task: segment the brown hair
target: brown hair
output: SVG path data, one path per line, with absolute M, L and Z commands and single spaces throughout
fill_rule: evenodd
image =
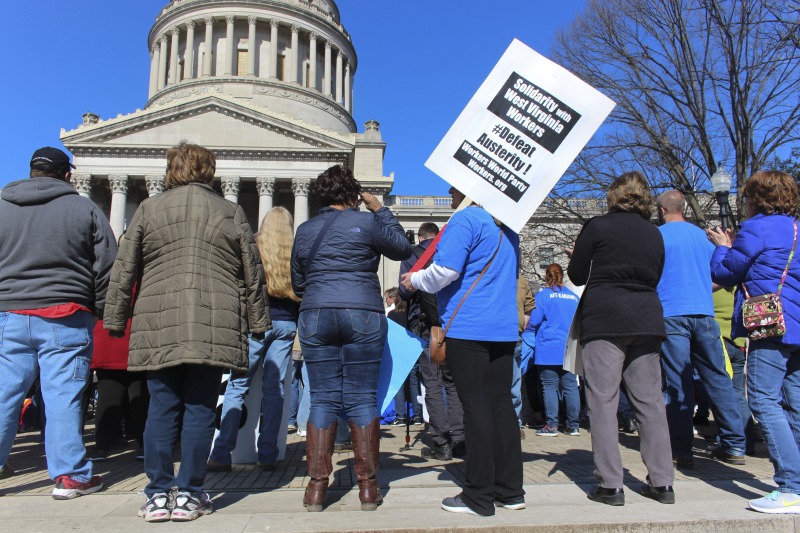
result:
M 638 171 L 631 171 L 623 174 L 616 178 L 609 188 L 607 194 L 608 212 L 627 212 L 636 213 L 647 219 L 651 218 L 653 207 L 653 201 L 648 184 L 643 174 Z
M 562 287 L 563 285 L 563 269 L 559 264 L 553 263 L 546 268 L 545 278 L 545 282 L 548 288 L 554 288 L 555 286 Z
M 754 212 L 766 215 L 777 214 L 784 214 L 798 217 L 798 190 L 797 185 L 792 176 L 784 172 L 772 170 L 765 170 L 754 173 L 747 181 L 742 189 L 742 196 L 747 196 Z
M 273 208 L 265 215 L 256 238 L 257 245 L 264 269 L 269 295 L 275 298 L 288 299 L 296 302 L 300 300 L 293 291 L 291 283 L 291 252 L 293 244 L 293 217 L 285 207 L 278 206 Z
M 333 205 L 353 206 L 357 205 L 360 196 L 361 186 L 354 176 L 352 171 L 339 165 L 335 165 L 319 175 L 315 183 L 315 191 L 319 198 L 320 206 L 325 207 Z
M 167 152 L 167 167 L 165 179 L 165 190 L 192 183 L 201 183 L 209 185 L 213 182 L 216 166 L 216 158 L 211 151 L 201 146 L 183 140 L 178 146 L 170 148 Z

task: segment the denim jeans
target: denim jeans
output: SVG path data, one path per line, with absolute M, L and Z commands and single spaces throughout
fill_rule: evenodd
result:
M 800 494 L 800 351 L 795 351 L 768 340 L 751 341 L 747 362 L 747 383 L 750 409 L 761 427 L 775 471 L 774 478 L 779 491 Z
M 243 403 L 252 379 L 259 367 L 263 366 L 261 421 L 257 444 L 259 464 L 272 464 L 277 461 L 278 453 L 277 439 L 283 414 L 284 398 L 284 380 L 290 367 L 292 348 L 296 332 L 296 323 L 289 321 L 274 321 L 262 341 L 249 337 L 249 369 L 246 375 L 237 377 L 232 376 L 228 383 L 224 397 L 218 435 L 211 454 L 211 459 L 221 464 L 231 464 L 231 453 L 235 447 L 240 424 Z
M 368 426 L 371 421 L 379 416 L 376 397 L 378 376 L 388 330 L 386 315 L 380 312 L 354 309 L 326 309 L 305 310 L 301 312 L 299 322 L 299 336 L 305 364 L 308 368 L 311 404 L 309 422 L 317 428 L 326 428 L 335 422 L 342 409 L 357 426 Z
M 291 402 L 288 423 L 290 425 L 297 425 L 299 405 L 302 391 L 301 370 L 303 364 L 302 360 L 292 360 L 292 376 L 293 376 L 290 394 Z
M 148 498 L 157 493 L 170 491 L 172 486 L 196 496 L 203 492 L 203 485 L 206 474 L 206 465 L 213 439 L 216 409 L 223 369 L 219 367 L 186 364 L 148 372 L 148 387 L 150 395 L 149 411 L 144 434 L 145 455 L 144 466 L 149 482 L 144 491 Z M 174 475 L 173 449 L 178 437 L 180 414 L 184 411 L 180 442 L 181 452 L 178 476 Z
M 307 428 L 307 423 L 309 419 L 310 411 L 310 389 L 309 385 L 308 368 L 304 361 L 301 370 L 302 384 L 298 408 L 297 421 L 298 428 L 305 431 Z
M 538 367 L 544 395 L 546 425 L 554 429 L 558 428 L 560 399 L 564 398 L 566 421 L 565 427 L 569 430 L 579 428 L 580 398 L 576 375 L 565 370 L 559 366 L 542 365 Z
M 80 311 L 69 316 L 54 319 L 0 312 L 0 465 L 6 465 L 17 431 L 21 409 L 26 394 L 39 373 L 47 420 L 45 428 L 45 442 L 48 470 L 51 480 L 66 475 L 79 482 L 87 482 L 92 476 L 92 463 L 87 460 L 81 430 L 82 420 L 81 399 L 89 375 L 93 344 L 91 313 Z
M 719 428 L 719 438 L 722 448 L 728 453 L 735 455 L 744 455 L 745 447 L 744 429 L 731 379 L 726 370 L 719 325 L 712 316 L 692 315 L 665 318 L 667 338 L 662 344 L 661 355 L 664 383 L 664 396 L 673 452 L 675 457 L 691 457 L 693 440 L 693 412 L 695 403 L 693 377 L 693 368 L 697 371 L 709 397 L 714 418 Z
M 522 409 L 522 377 L 520 364 L 521 356 L 521 342 L 517 342 L 514 350 L 513 363 L 513 370 L 511 387 L 512 401 L 519 425 L 522 425 L 521 415 Z

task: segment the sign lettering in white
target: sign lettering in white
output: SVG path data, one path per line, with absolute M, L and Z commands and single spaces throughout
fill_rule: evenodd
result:
M 427 161 L 426 166 L 516 232 L 520 231 L 591 137 L 615 106 L 614 102 L 563 68 L 532 50 L 515 39 Z

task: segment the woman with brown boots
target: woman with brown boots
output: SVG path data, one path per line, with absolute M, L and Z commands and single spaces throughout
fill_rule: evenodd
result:
M 379 459 L 379 421 L 376 395 L 379 370 L 388 329 L 377 272 L 382 254 L 393 260 L 405 260 L 411 253 L 409 241 L 393 214 L 372 195 L 361 190 L 351 171 L 337 165 L 320 174 L 315 185 L 321 208 L 320 214 L 298 227 L 292 253 L 292 282 L 295 293 L 302 298 L 298 325 L 300 342 L 308 371 L 311 405 L 306 438 L 307 469 L 310 480 L 304 496 L 304 504 L 309 512 L 322 511 L 332 468 L 332 457 L 339 413 L 344 411 L 351 433 L 362 510 L 373 511 L 383 502 L 376 476 Z M 362 200 L 370 212 L 359 212 L 358 206 Z

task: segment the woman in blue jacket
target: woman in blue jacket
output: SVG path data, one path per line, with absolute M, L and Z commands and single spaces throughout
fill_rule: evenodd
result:
M 544 397 L 546 426 L 535 433 L 539 436 L 558 436 L 558 429 L 560 396 L 564 399 L 566 410 L 565 434 L 572 436 L 579 436 L 579 423 L 580 401 L 576 375 L 563 369 L 564 353 L 570 327 L 579 302 L 578 296 L 563 285 L 563 268 L 554 262 L 547 267 L 545 275 L 546 287 L 536 295 L 536 307 L 531 313 L 528 329 L 535 331 L 534 363 L 538 369 Z
M 775 471 L 774 479 L 779 488 L 764 497 L 749 501 L 750 508 L 765 513 L 800 513 L 800 381 L 800 265 L 795 252 L 797 236 L 798 187 L 790 175 L 777 171 L 760 171 L 747 180 L 741 192 L 747 219 L 733 241 L 730 231 L 723 233 L 720 229 L 706 230 L 710 239 L 717 247 L 711 260 L 712 280 L 717 284 L 728 287 L 742 285 L 751 297 L 780 292 L 786 331 L 782 336 L 774 336 L 750 341 L 747 359 L 747 385 L 749 405 L 764 434 Z M 732 338 L 748 335 L 742 321 L 743 290 L 738 290 L 735 297 Z
M 339 412 L 343 409 L 348 419 L 354 451 L 354 462 L 362 510 L 375 510 L 383 501 L 376 478 L 379 450 L 379 420 L 376 395 L 379 371 L 388 329 L 377 271 L 382 255 L 397 262 L 411 256 L 411 246 L 403 229 L 392 213 L 371 194 L 362 191 L 351 170 L 335 165 L 318 176 L 315 187 L 322 208 L 319 215 L 300 225 L 297 230 L 291 260 L 293 290 L 301 299 L 298 331 L 305 364 L 308 369 L 311 405 L 306 438 L 307 467 L 310 480 L 303 499 L 308 511 L 322 511 L 332 467 L 331 462 Z M 370 213 L 358 211 L 358 206 L 362 199 Z

